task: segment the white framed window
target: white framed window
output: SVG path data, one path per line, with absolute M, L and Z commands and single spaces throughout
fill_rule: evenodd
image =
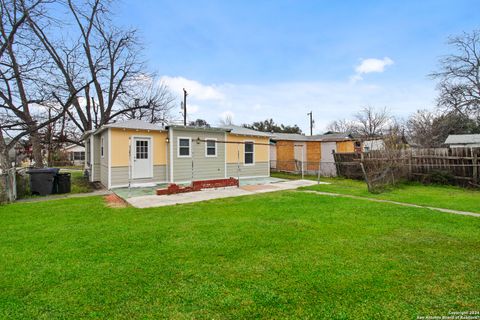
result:
M 105 138 L 101 137 L 101 157 L 104 158 L 104 139 Z
M 70 160 L 78 160 L 82 161 L 85 160 L 85 152 L 81 151 L 77 152 L 73 152 L 71 153 L 72 157 L 71 157 L 72 159 Z
M 177 156 L 180 157 L 191 157 L 191 138 L 185 137 L 178 137 L 177 144 Z
M 216 157 L 217 155 L 217 143 L 216 139 L 206 139 L 205 142 L 205 156 L 208 157 Z
M 244 164 L 247 165 L 253 165 L 254 163 L 254 142 L 252 141 L 245 141 L 244 144 Z

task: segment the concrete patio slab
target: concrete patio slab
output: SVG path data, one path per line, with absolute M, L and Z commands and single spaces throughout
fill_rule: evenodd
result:
M 233 197 L 248 195 L 285 190 L 297 189 L 299 187 L 317 184 L 317 182 L 309 180 L 294 180 L 292 181 L 288 181 L 256 185 L 247 185 L 239 188 L 235 187 L 202 190 L 202 191 L 159 196 L 155 195 L 151 195 L 132 197 L 125 199 L 129 204 L 137 208 L 144 208 L 166 206 L 196 202 L 222 198 Z

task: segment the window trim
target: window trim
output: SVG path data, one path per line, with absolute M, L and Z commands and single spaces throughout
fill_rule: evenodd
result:
M 217 148 L 218 149 L 217 143 L 217 139 L 215 138 L 205 138 L 205 157 L 213 158 L 218 156 Z M 216 144 L 214 144 L 215 150 L 215 154 L 213 155 L 209 155 L 208 152 L 208 141 L 212 141 Z
M 192 156 L 192 138 L 190 137 L 177 137 L 177 157 L 180 158 L 191 158 Z M 180 155 L 180 140 L 188 140 L 189 142 L 189 154 L 187 155 Z
M 101 158 L 104 158 L 105 157 L 104 142 L 104 138 L 102 135 L 100 143 L 101 144 L 100 148 Z
M 72 157 L 71 161 L 85 161 L 85 151 L 72 151 L 71 153 L 72 155 Z M 76 159 L 76 155 L 80 156 L 79 157 L 79 159 Z M 83 160 L 82 157 L 82 153 L 83 155 Z
M 243 158 L 243 162 L 244 166 L 251 166 L 255 165 L 255 141 L 251 140 L 244 140 L 243 143 L 244 143 Z M 251 143 L 253 148 L 252 155 L 252 163 L 246 163 L 245 160 L 246 150 L 245 145 L 249 143 Z

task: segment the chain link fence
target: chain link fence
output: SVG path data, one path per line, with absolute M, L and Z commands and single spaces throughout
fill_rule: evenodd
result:
M 330 162 L 322 161 L 318 162 L 295 160 L 282 161 L 278 160 L 270 160 L 270 172 L 283 172 L 302 175 L 314 175 L 320 177 L 333 177 L 337 176 L 337 166 L 335 162 Z

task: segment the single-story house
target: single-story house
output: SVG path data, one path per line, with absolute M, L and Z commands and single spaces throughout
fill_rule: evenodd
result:
M 94 131 L 88 132 L 84 135 L 86 150 L 86 159 L 85 168 L 88 172 L 90 181 L 98 181 L 108 188 L 151 185 L 163 183 L 188 183 L 192 181 L 218 179 L 234 177 L 241 178 L 266 177 L 270 175 L 269 156 L 270 134 L 235 126 L 221 128 L 172 125 L 163 127 L 134 119 L 124 122 L 105 125 Z
M 480 134 L 453 134 L 448 136 L 445 142 L 445 144 L 449 146 L 451 148 L 462 148 L 466 147 L 475 148 L 480 148 Z
M 383 139 L 381 138 L 368 138 L 362 142 L 362 151 L 365 152 L 376 151 L 385 149 L 385 143 Z
M 67 146 L 63 148 L 63 151 L 66 155 L 66 157 L 73 165 L 78 166 L 84 165 L 85 161 L 85 147 L 83 146 L 73 144 Z
M 309 173 L 315 173 L 319 171 L 322 175 L 331 176 L 336 176 L 336 169 L 333 154 L 335 152 L 354 152 L 356 143 L 355 139 L 350 135 L 346 133 L 332 133 L 321 135 L 306 136 L 301 134 L 275 133 L 271 138 L 273 143 L 270 150 L 272 162 L 272 169 L 290 172 L 299 172 L 303 164 L 303 170 Z

